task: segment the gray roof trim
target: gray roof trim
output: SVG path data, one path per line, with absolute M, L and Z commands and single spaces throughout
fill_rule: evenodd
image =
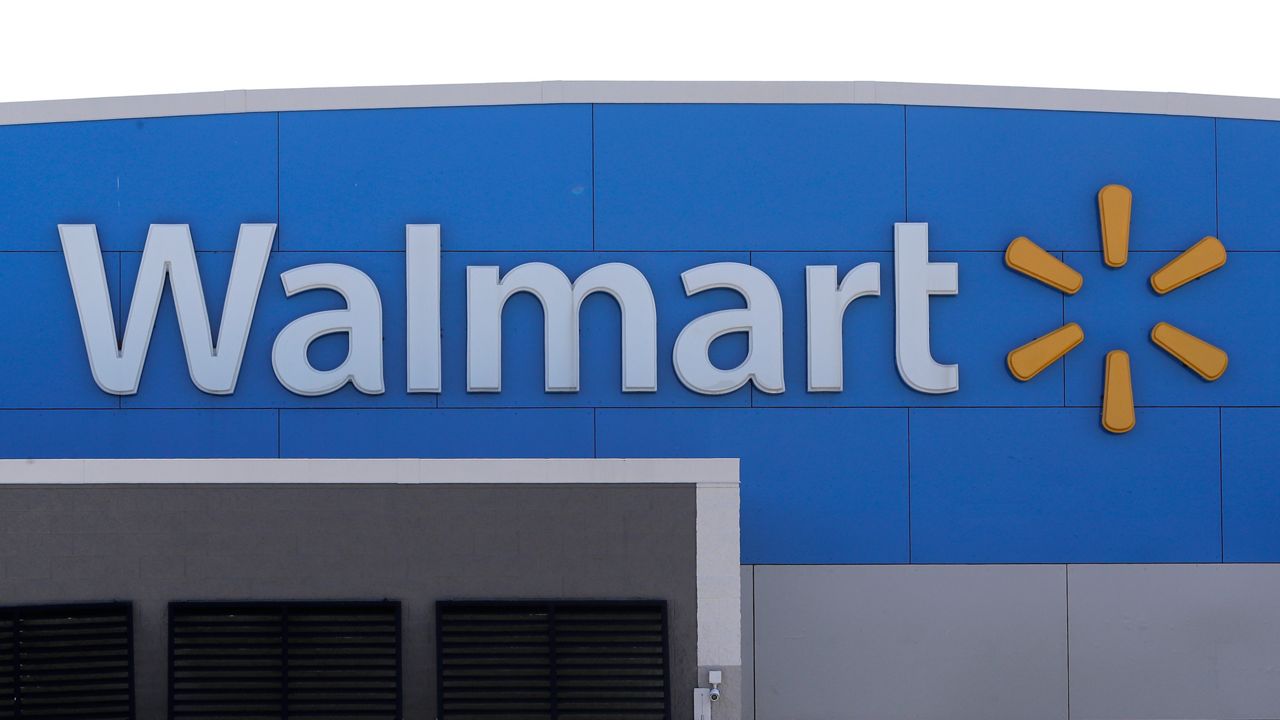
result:
M 228 91 L 140 96 L 0 103 L 0 125 L 111 119 L 278 111 L 579 103 L 723 103 L 784 104 L 788 103 L 889 104 L 1106 112 L 1280 120 L 1280 99 L 1172 93 L 878 82 L 706 82 L 550 81 L 539 82 Z

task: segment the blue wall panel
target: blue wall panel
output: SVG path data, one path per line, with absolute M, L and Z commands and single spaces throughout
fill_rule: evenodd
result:
M 1280 404 L 1280 253 L 1280 231 L 1280 124 L 1204 118 L 888 106 L 548 105 L 259 114 L 0 127 L 0 303 L 10 309 L 9 346 L 0 356 L 0 455 L 11 457 L 525 457 L 722 456 L 742 458 L 742 561 L 756 563 L 1280 561 L 1274 407 Z M 149 222 L 191 223 L 215 328 L 219 320 L 238 224 L 281 223 L 235 395 L 219 398 L 196 391 L 189 379 L 171 299 L 166 292 L 138 395 L 117 399 L 93 385 L 56 231 L 58 222 L 98 223 L 118 326 L 123 324 Z M 531 295 L 511 299 L 504 315 L 504 392 L 465 393 L 465 266 L 551 262 L 573 278 L 594 265 L 617 260 L 640 267 L 653 287 L 659 312 L 658 393 L 621 394 L 618 307 L 608 296 L 596 295 L 582 307 L 581 393 L 544 394 L 542 308 Z M 385 395 L 366 396 L 349 387 L 317 399 L 291 395 L 274 378 L 269 353 L 277 332 L 292 319 L 342 302 L 327 290 L 284 298 L 279 273 L 315 261 L 350 263 L 375 279 L 383 302 Z M 744 302 L 728 289 L 685 297 L 679 273 L 700 264 L 727 260 L 754 264 L 772 276 L 783 298 L 787 391 L 773 396 L 747 388 L 714 398 L 685 390 L 670 366 L 673 340 L 689 319 Z M 961 392 L 934 397 L 906 389 L 893 363 L 893 222 L 930 222 L 931 260 L 959 262 L 960 295 L 931 299 L 933 356 L 961 365 Z M 404 224 L 443 224 L 443 394 L 405 393 Z M 845 318 L 846 391 L 836 394 L 806 393 L 804 265 L 835 264 L 841 274 L 867 260 L 881 263 L 882 296 L 855 301 Z M 1110 436 L 1098 426 L 1103 354 L 1116 347 L 1132 353 L 1139 424 L 1128 436 Z M 1001 252 L 1020 233 L 1057 252 L 1086 276 L 1081 293 L 1068 298 L 1004 267 Z M 1096 191 L 1108 182 L 1126 183 L 1136 194 L 1129 266 L 1107 270 L 1100 261 Z M 1219 231 L 1231 254 L 1227 267 L 1161 298 L 1148 288 L 1149 273 L 1201 237 Z M 1163 319 L 1223 347 L 1232 361 L 1223 379 L 1207 384 L 1150 343 L 1149 329 Z M 1082 323 L 1086 342 L 1029 383 L 1014 382 L 1004 364 L 1007 351 L 1070 320 Z M 332 335 L 315 343 L 311 358 L 321 368 L 341 361 L 346 338 Z M 739 333 L 712 344 L 716 365 L 735 366 L 747 351 Z
M 5 346 L 0 355 L 0 408 L 71 407 L 118 407 L 118 398 L 100 391 L 93 381 L 64 260 L 61 252 L 0 252 L 0 307 L 6 311 Z M 113 298 L 117 302 L 118 253 L 106 252 L 103 259 Z
M 1107 183 L 1125 183 L 1134 193 L 1132 243 L 1146 250 L 1182 250 L 1187 239 L 1216 232 L 1213 120 L 1202 118 L 1063 112 L 916 107 L 907 108 L 908 219 L 931 223 L 932 248 L 949 250 L 1004 249 L 1013 238 L 1023 234 L 1050 250 L 1096 250 L 1100 244 L 1096 192 Z
M 188 223 L 199 245 L 207 249 L 233 249 L 241 222 L 274 222 L 277 218 L 277 114 L 267 113 L 48 124 L 0 126 L 0 249 L 61 250 L 56 225 L 70 223 L 96 223 L 104 250 L 142 249 L 150 223 Z
M 891 250 L 893 222 L 904 220 L 903 110 L 900 106 L 744 105 L 598 105 L 595 110 L 596 189 L 596 248 L 614 250 L 768 250 L 772 249 Z
M 592 217 L 591 107 L 587 105 L 536 105 L 526 106 L 282 113 L 280 122 L 281 226 L 280 247 L 287 250 L 404 250 L 404 225 L 412 223 L 440 223 L 444 248 L 454 250 L 576 250 L 591 249 Z
M 1118 562 L 1209 562 L 1221 560 L 1218 409 L 1139 409 L 1136 429 L 1123 436 L 1108 435 L 1099 428 L 1099 413 L 1091 409 L 911 409 L 912 561 L 921 563 Z
M 1219 120 L 1217 124 L 1218 138 L 1218 196 L 1221 238 L 1228 248 L 1254 250 L 1280 250 L 1280 136 L 1280 122 Z
M 692 409 L 688 410 L 598 410 L 596 454 L 600 457 L 741 457 L 741 502 L 742 558 L 743 563 L 900 563 L 908 560 L 907 418 L 904 410 L 779 409 L 729 410 Z
M 1067 357 L 1067 402 L 1071 405 L 1099 405 L 1102 393 L 1103 357 L 1110 349 L 1124 349 L 1131 355 L 1135 401 L 1139 405 L 1266 405 L 1280 403 L 1280 290 L 1280 253 L 1231 252 L 1225 267 L 1160 297 L 1149 286 L 1150 275 L 1175 256 L 1171 253 L 1131 252 L 1126 267 L 1115 269 L 1104 266 L 1098 253 L 1066 253 L 1066 261 L 1085 275 L 1083 290 L 1066 300 L 1067 318 L 1083 325 L 1086 340 Z M 1218 381 L 1206 382 L 1155 345 L 1150 338 L 1151 327 L 1163 320 L 1222 348 L 1229 354 L 1229 368 Z M 1188 246 L 1200 238 L 1188 239 Z
M 591 457 L 593 450 L 593 410 L 532 410 L 318 410 L 280 410 L 280 449 L 282 457 L 341 458 L 386 457 L 393 458 L 504 458 Z
M 931 299 L 932 351 L 937 362 L 961 364 L 959 392 L 933 396 L 910 390 L 899 378 L 894 352 L 894 258 L 892 253 L 752 253 L 753 263 L 772 276 L 782 295 L 784 310 L 786 393 L 775 395 L 755 392 L 755 406 L 1062 405 L 1063 377 L 1060 365 L 1053 367 L 1027 383 L 1018 383 L 1006 370 L 1005 353 L 1061 325 L 1063 308 L 1061 295 L 1005 268 L 1002 253 L 932 253 L 932 262 L 959 262 L 959 295 Z M 844 333 L 845 390 L 840 393 L 807 393 L 806 265 L 836 265 L 838 280 L 854 266 L 868 261 L 881 263 L 881 296 L 856 299 L 845 314 Z
M 1280 459 L 1280 408 L 1252 408 L 1244 409 L 1224 408 L 1222 412 L 1223 454 L 1222 461 L 1224 560 L 1228 562 L 1280 562 Z
M 0 457 L 9 458 L 242 458 L 276 457 L 278 453 L 277 412 L 268 410 L 106 410 L 7 410 L 0 413 Z

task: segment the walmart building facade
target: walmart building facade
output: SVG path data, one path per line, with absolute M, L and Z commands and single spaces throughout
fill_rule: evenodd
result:
M 1280 101 L 1194 96 L 864 83 L 536 83 L 528 84 L 246 92 L 0 105 L 0 301 L 8 312 L 0 375 L 0 718 L 217 718 L 1280 718 L 1280 362 Z M 1011 357 L 1010 352 L 1062 327 L 1075 328 Z M 1192 338 L 1152 333 L 1163 322 Z

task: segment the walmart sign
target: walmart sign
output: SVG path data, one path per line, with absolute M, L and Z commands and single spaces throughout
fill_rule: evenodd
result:
M 118 337 L 96 225 L 60 225 L 59 232 L 93 379 L 103 391 L 116 395 L 137 394 L 165 283 L 172 289 L 188 369 L 193 384 L 206 394 L 229 395 L 235 391 L 276 228 L 274 224 L 241 225 L 217 335 L 213 335 L 191 232 L 187 225 L 154 225 L 147 236 L 122 338 Z M 502 307 L 514 294 L 529 293 L 540 301 L 544 314 L 545 392 L 579 391 L 579 311 L 584 299 L 597 292 L 614 297 L 621 311 L 622 392 L 657 392 L 657 307 L 647 278 L 635 266 L 618 262 L 598 264 L 572 280 L 552 264 L 532 261 L 501 274 L 496 266 L 467 266 L 467 392 L 502 391 Z M 367 274 L 347 264 L 319 263 L 294 268 L 280 274 L 286 297 L 317 289 L 340 293 L 346 308 L 309 313 L 292 321 L 276 336 L 270 357 L 277 380 L 289 391 L 304 396 L 327 395 L 350 384 L 364 394 L 384 393 L 382 300 L 377 286 Z M 726 394 L 751 383 L 766 394 L 784 392 L 782 300 L 772 279 L 759 268 L 736 262 L 718 262 L 690 268 L 680 275 L 688 297 L 718 287 L 739 293 L 747 306 L 704 314 L 685 325 L 675 343 L 672 362 L 679 381 L 696 394 Z M 897 223 L 894 230 L 895 346 L 897 368 L 903 382 L 917 392 L 937 394 L 959 390 L 959 367 L 935 362 L 930 349 L 929 297 L 958 293 L 958 263 L 930 263 L 927 223 Z M 441 393 L 441 226 L 407 225 L 405 231 L 407 392 Z M 806 266 L 808 392 L 840 392 L 844 387 L 843 315 L 854 299 L 881 294 L 880 263 L 860 263 L 838 280 L 835 265 Z M 317 370 L 307 356 L 315 340 L 335 333 L 347 335 L 347 356 L 335 367 Z M 747 357 L 734 368 L 718 368 L 709 355 L 713 340 L 735 332 L 747 336 Z
M 96 225 L 60 225 L 59 232 L 94 381 L 114 396 L 137 394 L 165 283 L 171 285 L 189 374 L 196 388 L 211 395 L 230 395 L 235 389 L 275 234 L 275 224 L 243 224 L 237 241 L 217 339 L 213 336 L 190 228 L 186 225 L 152 225 L 145 245 L 122 339 L 118 338 Z M 600 292 L 616 300 L 621 316 L 621 390 L 625 393 L 655 393 L 658 389 L 658 319 L 654 294 L 646 276 L 633 265 L 616 261 L 595 265 L 572 280 L 554 264 L 529 262 L 502 273 L 497 265 L 466 266 L 466 391 L 474 394 L 502 391 L 503 307 L 514 294 L 529 293 L 542 304 L 545 387 L 547 393 L 576 393 L 580 387 L 580 309 L 587 297 Z M 767 272 L 740 262 L 717 262 L 692 267 L 681 274 L 685 296 L 724 288 L 739 294 L 746 306 L 707 313 L 685 324 L 674 344 L 671 363 L 681 385 L 700 395 L 722 395 L 750 385 L 767 394 L 785 392 L 782 297 Z M 276 379 L 290 392 L 304 396 L 328 395 L 349 384 L 368 396 L 384 393 L 382 294 L 370 276 L 349 264 L 319 263 L 289 269 L 280 275 L 286 297 L 312 290 L 334 290 L 344 299 L 344 308 L 311 313 L 293 320 L 278 333 L 270 355 Z M 916 392 L 941 395 L 959 390 L 959 364 L 941 364 L 932 357 L 930 331 L 930 296 L 958 294 L 958 263 L 929 262 L 928 223 L 894 223 L 894 345 L 897 371 L 903 383 Z M 839 278 L 836 265 L 805 266 L 807 378 L 808 393 L 844 391 L 844 314 L 855 299 L 881 294 L 881 264 L 865 261 Z M 441 226 L 405 226 L 407 393 L 441 393 Z M 1007 353 L 1008 370 L 1018 381 L 1029 381 L 1084 341 L 1083 327 L 1072 321 Z M 1208 382 L 1219 379 L 1229 360 L 1224 350 L 1165 321 L 1151 330 L 1151 341 Z M 1104 264 L 1119 269 L 1127 263 L 1133 197 L 1124 185 L 1106 185 L 1097 193 Z M 1127 433 L 1136 423 L 1129 354 L 1118 348 L 1107 353 L 1104 364 L 1102 427 L 1113 433 Z M 1005 251 L 1006 266 L 1065 293 L 1076 294 L 1084 282 L 1080 273 L 1026 237 L 1017 237 Z M 1151 275 L 1151 288 L 1161 296 L 1226 265 L 1226 249 L 1216 237 L 1207 236 Z M 319 369 L 308 359 L 312 342 L 329 335 L 346 335 L 346 357 L 334 367 Z M 724 369 L 711 360 L 712 342 L 732 333 L 746 336 L 748 352 L 738 365 Z

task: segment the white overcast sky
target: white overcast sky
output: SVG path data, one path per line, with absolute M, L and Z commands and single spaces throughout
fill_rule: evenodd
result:
M 1168 91 L 1280 97 L 1280 4 L 1263 0 L 1008 2 L 986 0 L 849 2 L 797 0 L 767 2 L 562 0 L 413 2 L 374 0 L 295 2 L 250 1 L 18 0 L 0 5 L 0 101 L 29 100 L 236 89 L 551 80 L 874 80 Z

